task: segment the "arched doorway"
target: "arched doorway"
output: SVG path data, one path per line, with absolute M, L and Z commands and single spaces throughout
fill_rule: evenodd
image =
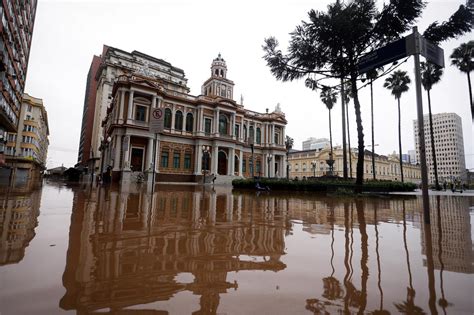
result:
M 227 175 L 227 156 L 224 151 L 219 151 L 218 154 L 218 174 L 221 175 Z

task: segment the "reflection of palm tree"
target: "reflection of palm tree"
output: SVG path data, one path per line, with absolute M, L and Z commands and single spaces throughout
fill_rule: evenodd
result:
M 410 264 L 409 253 L 407 245 L 406 232 L 407 228 L 406 227 L 406 211 L 405 202 L 403 199 L 402 203 L 403 209 L 403 230 L 404 248 L 405 248 L 407 264 L 409 277 L 409 287 L 407 287 L 407 296 L 406 300 L 401 303 L 394 303 L 398 311 L 405 314 L 426 314 L 421 307 L 416 306 L 414 301 L 416 293 L 413 287 L 411 269 Z
M 323 278 L 323 285 L 324 291 L 322 295 L 325 299 L 334 300 L 342 298 L 343 294 L 343 290 L 342 290 L 340 282 L 334 276 L 335 270 L 333 262 L 334 256 L 334 207 L 331 202 L 329 205 L 330 211 L 331 236 L 332 239 L 331 244 L 331 262 L 330 260 L 332 271 L 331 276 Z
M 361 268 L 362 272 L 361 277 L 361 292 L 360 305 L 358 314 L 364 314 L 367 303 L 367 284 L 369 275 L 368 262 L 368 235 L 366 229 L 365 214 L 364 209 L 364 205 L 362 200 L 356 200 L 356 207 L 358 219 L 359 226 L 359 230 L 361 235 Z
M 439 253 L 438 258 L 441 266 L 440 271 L 440 288 L 442 297 L 438 300 L 438 304 L 440 305 L 443 310 L 444 314 L 446 314 L 446 308 L 451 305 L 445 298 L 444 287 L 443 282 L 443 278 L 444 264 L 442 258 L 442 229 L 441 224 L 440 203 L 440 195 L 436 196 L 437 204 L 437 209 L 438 231 L 438 245 Z
M 376 310 L 371 313 L 373 315 L 385 315 L 390 314 L 390 312 L 386 310 L 383 309 L 383 292 L 381 284 L 381 266 L 380 262 L 379 245 L 378 223 L 377 218 L 377 203 L 374 203 L 374 224 L 375 230 L 376 244 L 376 248 L 375 246 L 376 253 L 378 272 L 378 281 L 377 283 L 380 294 L 380 303 L 379 310 Z

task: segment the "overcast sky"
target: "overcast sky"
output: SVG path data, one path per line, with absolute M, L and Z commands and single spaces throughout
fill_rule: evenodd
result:
M 324 10 L 331 1 L 313 0 L 229 1 L 199 0 L 140 1 L 96 0 L 83 1 L 61 0 L 40 0 L 38 4 L 25 91 L 33 96 L 42 98 L 48 112 L 50 131 L 50 143 L 47 166 L 72 166 L 76 163 L 87 73 L 94 54 L 99 55 L 104 44 L 130 52 L 136 50 L 167 61 L 184 70 L 192 95 L 199 95 L 202 83 L 210 76 L 210 64 L 220 51 L 228 66 L 227 77 L 235 82 L 234 96 L 237 102 L 243 94 L 245 108 L 262 112 L 268 107 L 272 111 L 279 102 L 288 119 L 287 134 L 295 139 L 295 149 L 301 149 L 302 141 L 310 137 L 328 137 L 328 114 L 317 93 L 305 88 L 304 81 L 284 83 L 275 80 L 262 58 L 264 37 L 275 36 L 286 50 L 290 32 L 305 19 L 310 9 Z M 472 34 L 442 44 L 447 66 L 442 81 L 432 89 L 432 113 L 456 112 L 462 119 L 467 168 L 474 168 L 474 139 L 470 113 L 466 74 L 449 65 L 449 56 L 454 48 L 473 38 Z M 375 140 L 377 153 L 386 154 L 398 151 L 397 102 L 382 85 L 384 78 L 374 84 Z M 404 154 L 414 147 L 413 121 L 416 117 L 414 83 L 402 97 L 402 141 Z M 433 20 L 445 21 L 465 0 L 434 0 L 429 2 L 417 25 L 422 33 Z M 370 107 L 369 88 L 361 90 L 362 117 L 366 145 L 370 143 Z M 340 105 L 333 108 L 333 142 L 340 145 L 342 139 Z M 356 126 L 352 101 L 350 107 L 351 147 L 356 147 Z M 411 57 L 400 69 L 408 71 L 413 81 L 413 61 Z M 424 92 L 424 112 L 427 112 L 426 96 Z

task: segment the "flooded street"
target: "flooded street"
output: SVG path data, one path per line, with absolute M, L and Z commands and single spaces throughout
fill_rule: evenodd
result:
M 470 314 L 474 312 L 473 239 L 474 197 L 431 196 L 431 229 L 422 224 L 421 197 L 412 196 L 377 198 L 327 197 L 322 195 L 273 192 L 232 191 L 231 187 L 175 186 L 158 186 L 154 194 L 133 185 L 127 188 L 115 187 L 96 188 L 46 184 L 39 190 L 28 193 L 11 193 L 0 197 L 0 314 L 56 314 L 68 312 L 74 314 L 304 314 L 425 314 Z

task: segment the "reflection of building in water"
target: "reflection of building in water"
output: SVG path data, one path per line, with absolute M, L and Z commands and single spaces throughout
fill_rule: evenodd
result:
M 474 257 L 472 251 L 471 226 L 470 220 L 469 205 L 473 203 L 473 199 L 468 197 L 460 197 L 456 198 L 450 197 L 441 197 L 439 200 L 440 217 L 438 217 L 438 201 L 433 198 L 431 200 L 432 205 L 431 212 L 431 232 L 433 260 L 435 269 L 443 269 L 449 271 L 468 273 L 474 273 Z M 423 223 L 421 227 L 422 253 L 426 255 L 426 246 L 424 228 Z M 426 258 L 423 263 L 426 267 Z
M 148 211 L 151 207 L 151 195 L 102 190 L 86 195 L 82 192 L 77 192 L 74 199 L 66 267 L 63 277 L 63 283 L 67 291 L 59 305 L 65 310 L 75 309 L 82 314 L 110 307 L 111 312 L 135 305 L 171 299 L 178 292 L 186 290 L 200 296 L 201 312 L 216 312 L 220 299 L 219 295 L 230 289 L 237 289 L 238 284 L 227 279 L 228 272 L 247 270 L 265 270 L 278 271 L 287 267 L 279 260 L 285 249 L 284 237 L 290 226 L 285 216 L 280 214 L 273 205 L 264 211 L 256 211 L 264 206 L 253 198 L 206 191 L 164 191 L 160 187 L 153 197 L 153 211 Z M 181 280 L 188 277 L 180 277 L 183 273 L 192 275 L 191 280 Z
M 16 263 L 20 262 L 24 256 L 26 248 L 35 235 L 34 230 L 38 223 L 37 219 L 39 214 L 40 200 L 41 196 L 40 191 L 35 191 L 27 195 L 9 195 L 5 194 L 0 197 L 0 265 Z

